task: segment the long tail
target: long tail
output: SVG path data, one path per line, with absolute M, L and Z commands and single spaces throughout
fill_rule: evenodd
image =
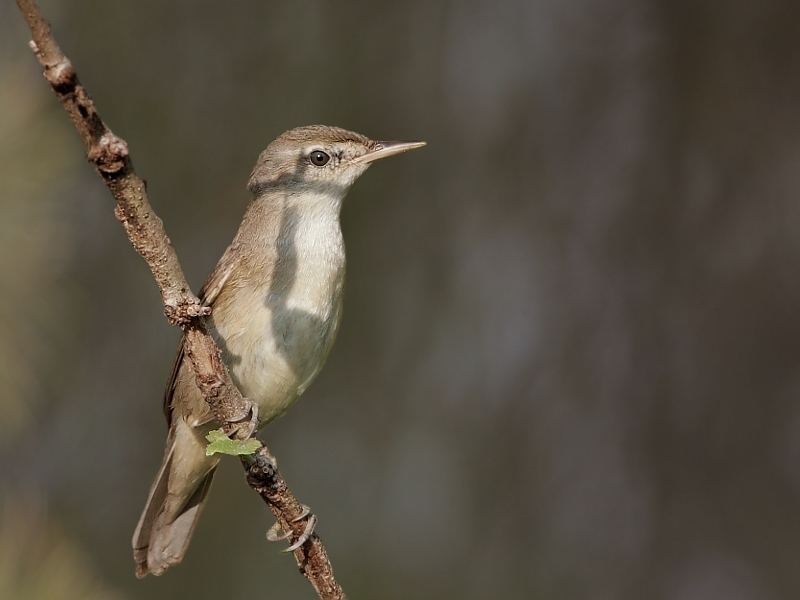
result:
M 218 460 L 215 456 L 209 457 L 205 456 L 205 444 L 199 431 L 195 431 L 180 416 L 175 417 L 170 430 L 162 464 L 153 484 L 145 507 L 133 536 L 134 558 L 137 564 L 136 574 L 140 579 L 149 573 L 160 575 L 170 566 L 181 562 L 209 491 Z

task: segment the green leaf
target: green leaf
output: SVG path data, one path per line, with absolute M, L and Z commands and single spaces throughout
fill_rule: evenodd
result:
M 206 448 L 206 455 L 209 456 L 218 453 L 233 455 L 249 455 L 254 453 L 262 446 L 258 439 L 250 439 L 243 441 L 230 439 L 221 428 L 210 432 L 205 436 L 209 443 Z

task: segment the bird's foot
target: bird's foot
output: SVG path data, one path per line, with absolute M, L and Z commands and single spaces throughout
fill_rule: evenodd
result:
M 259 422 L 258 409 L 258 405 L 247 397 L 243 398 L 245 405 L 242 413 L 231 418 L 229 422 L 236 423 L 240 423 L 239 428 L 244 427 L 248 438 L 252 437 L 258 427 Z
M 303 519 L 307 519 L 306 527 L 294 544 L 281 551 L 285 553 L 292 552 L 301 547 L 304 543 L 310 539 L 314 532 L 317 523 L 317 519 L 315 515 L 311 514 L 310 508 L 306 505 L 302 505 L 303 509 L 302 514 L 292 520 L 293 523 L 302 521 Z
M 302 513 L 290 522 L 295 523 L 307 519 L 306 527 L 303 532 L 293 544 L 280 552 L 285 553 L 292 552 L 301 547 L 304 543 L 310 539 L 314 532 L 317 522 L 316 516 L 312 514 L 308 506 L 302 505 Z M 292 534 L 291 530 L 278 533 L 283 529 L 277 521 L 267 532 L 266 536 L 269 541 L 280 541 L 289 538 Z
M 269 529 L 266 534 L 268 541 L 273 542 L 281 541 L 290 537 L 292 531 L 283 531 L 281 534 L 282 528 L 280 524 L 277 520 Z

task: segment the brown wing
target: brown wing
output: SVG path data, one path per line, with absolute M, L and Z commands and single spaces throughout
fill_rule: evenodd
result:
M 184 340 L 182 336 L 176 357 L 174 361 L 172 370 L 165 390 L 163 402 L 163 410 L 167 421 L 168 427 L 172 425 L 172 400 L 174 393 L 179 370 L 184 358 Z
M 212 306 L 222 288 L 228 280 L 233 270 L 240 258 L 238 241 L 234 241 L 227 249 L 218 263 L 206 280 L 201 288 L 198 297 L 206 306 Z
M 237 263 L 239 255 L 236 251 L 239 245 L 235 240 L 228 248 L 201 288 L 198 297 L 206 306 L 212 306 L 219 293 L 224 286 Z M 183 336 L 182 337 L 169 379 L 164 394 L 163 408 L 168 426 L 171 425 L 172 413 L 172 403 L 179 371 L 185 357 Z

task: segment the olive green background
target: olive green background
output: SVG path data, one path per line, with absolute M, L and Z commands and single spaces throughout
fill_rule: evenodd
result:
M 126 141 L 195 290 L 231 240 L 248 200 L 245 184 L 257 155 L 280 132 L 299 125 L 322 123 L 353 129 L 376 139 L 426 139 L 428 147 L 374 166 L 351 190 L 341 215 L 348 254 L 347 298 L 341 331 L 326 368 L 298 405 L 262 432 L 295 494 L 311 506 L 341 583 L 352 599 L 763 600 L 800 598 L 800 2 L 707 0 L 256 1 L 52 1 L 42 2 L 57 37 L 111 128 Z M 161 456 L 166 429 L 159 404 L 180 333 L 165 322 L 155 284 L 113 216 L 111 196 L 83 158 L 81 143 L 27 48 L 27 27 L 10 0 L 0 5 L 0 597 L 15 599 L 315 598 L 291 559 L 263 537 L 272 520 L 232 459 L 223 466 L 185 562 L 162 577 L 136 581 L 129 541 Z

